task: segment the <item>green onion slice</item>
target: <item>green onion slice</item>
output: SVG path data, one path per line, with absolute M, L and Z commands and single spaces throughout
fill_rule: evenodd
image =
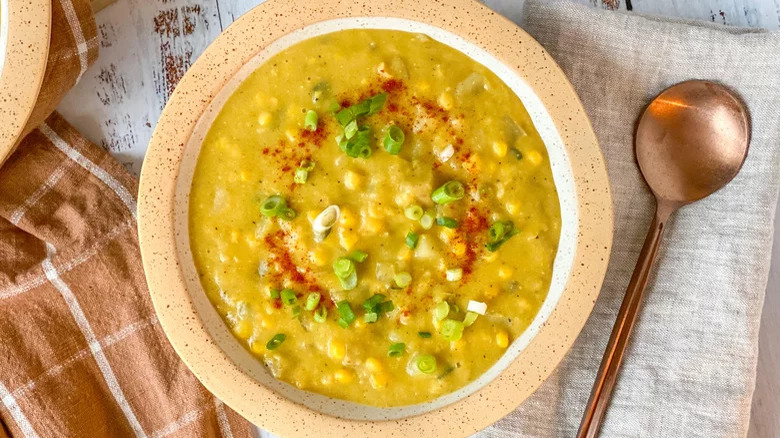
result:
M 451 319 L 445 319 L 440 328 L 440 332 L 442 336 L 446 339 L 450 341 L 455 341 L 459 340 L 462 336 L 464 328 L 464 323 L 462 322 Z
M 368 256 L 369 255 L 365 252 L 360 250 L 355 250 L 346 257 L 356 262 L 360 263 L 364 261 L 365 261 Z
M 391 301 L 385 301 L 378 306 L 379 313 L 388 313 L 395 309 L 393 302 Z
M 358 131 L 358 127 L 357 122 L 356 120 L 353 120 L 345 126 L 344 131 L 344 135 L 347 139 L 351 139 Z
M 504 243 L 520 231 L 514 227 L 512 221 L 500 221 L 493 224 L 488 231 L 488 242 L 486 243 L 486 247 L 489 251 L 494 252 Z
M 429 212 L 424 213 L 424 214 L 420 219 L 420 223 L 423 228 L 423 229 L 427 230 L 431 229 L 435 221 L 435 215 L 434 213 L 429 211 Z
M 418 355 L 415 362 L 417 369 L 421 372 L 425 374 L 431 374 L 435 372 L 437 365 L 435 357 L 429 354 Z
M 378 307 L 383 301 L 385 299 L 385 295 L 381 294 L 374 294 L 362 304 L 362 306 L 366 312 L 376 312 Z
M 432 337 L 432 334 L 429 332 L 420 331 L 418 334 L 419 337 L 424 339 L 428 339 Z
M 305 129 L 312 131 L 316 131 L 318 123 L 318 114 L 312 110 L 308 110 L 305 116 L 304 123 Z
M 277 289 L 269 289 L 268 292 L 269 296 L 273 299 L 277 299 L 280 298 L 280 293 L 281 291 Z
M 411 231 L 407 233 L 405 240 L 407 246 L 411 249 L 415 249 L 417 245 L 419 240 L 419 236 L 415 233 Z
M 463 322 L 464 326 L 467 327 L 473 324 L 476 320 L 478 316 L 478 314 L 474 312 L 466 312 Z
M 260 207 L 261 214 L 267 217 L 274 217 L 280 214 L 281 211 L 287 208 L 286 201 L 281 196 L 277 195 L 272 195 L 265 199 L 262 203 Z
M 433 201 L 438 204 L 447 204 L 463 198 L 465 195 L 465 189 L 462 183 L 458 181 L 448 181 L 434 191 L 431 196 Z
M 394 276 L 394 281 L 397 287 L 402 288 L 409 286 L 412 280 L 411 274 L 407 272 L 400 272 Z
M 298 318 L 300 316 L 301 312 L 301 307 L 300 305 L 296 305 L 292 307 L 292 319 Z
M 407 218 L 413 220 L 420 220 L 423 216 L 424 213 L 422 208 L 418 205 L 412 205 L 405 208 L 404 213 Z
M 325 209 L 316 217 L 312 223 L 312 226 L 315 242 L 321 242 L 327 237 L 331 230 L 338 220 L 340 215 L 340 208 L 336 205 L 331 205 Z
M 343 326 L 342 321 L 348 325 L 355 321 L 356 317 L 354 312 L 351 307 L 348 301 L 342 299 L 337 305 L 337 312 L 339 316 L 339 324 Z
M 294 174 L 294 182 L 298 184 L 303 184 L 307 182 L 309 174 L 309 171 L 301 168 L 297 168 Z
M 371 312 L 373 313 L 365 313 L 364 316 L 364 321 L 367 323 L 372 323 L 376 322 L 378 318 L 378 315 L 379 314 Z
M 336 260 L 333 264 L 333 270 L 340 282 L 343 289 L 346 290 L 351 290 L 355 288 L 357 284 L 357 275 L 354 261 L 349 258 L 341 257 Z
M 314 292 L 309 294 L 305 303 L 305 309 L 309 311 L 316 309 L 319 303 L 321 298 L 321 294 L 316 292 Z
M 321 323 L 325 322 L 328 314 L 327 308 L 323 305 L 322 304 L 314 313 L 314 319 L 316 322 Z
M 449 305 L 445 300 L 436 305 L 433 310 L 433 314 L 436 321 L 440 321 L 444 319 L 448 316 L 450 309 Z
M 274 350 L 278 348 L 286 339 L 286 335 L 282 333 L 279 333 L 275 335 L 267 342 L 266 347 L 269 350 Z
M 291 289 L 285 289 L 281 291 L 280 295 L 283 303 L 287 305 L 291 305 L 296 303 L 297 302 L 297 298 L 295 292 Z
M 369 158 L 372 154 L 372 150 L 370 146 L 371 134 L 371 128 L 365 126 L 358 129 L 354 136 L 348 139 L 344 138 L 339 141 L 339 147 L 349 156 L 353 158 Z
M 453 229 L 458 227 L 458 221 L 450 217 L 442 216 L 443 217 L 438 217 L 436 220 L 436 224 L 444 227 Z
M 388 350 L 388 356 L 391 357 L 399 357 L 404 354 L 405 348 L 405 343 L 393 343 L 395 344 L 391 344 Z
M 405 135 L 403 131 L 399 127 L 395 125 L 391 125 L 388 130 L 384 139 L 383 144 L 387 152 L 393 155 L 397 155 L 400 151 L 403 144 L 405 140 Z

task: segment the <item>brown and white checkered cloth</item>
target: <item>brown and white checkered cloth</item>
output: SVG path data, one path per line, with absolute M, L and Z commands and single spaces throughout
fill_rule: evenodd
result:
M 165 437 L 251 437 L 248 423 L 205 390 L 176 355 L 162 331 L 155 316 L 143 274 L 136 230 L 136 180 L 104 150 L 86 140 L 57 114 L 49 115 L 60 99 L 97 56 L 96 29 L 88 0 L 54 0 L 50 57 L 40 103 L 34 113 L 29 133 L 0 170 L 0 437 Z

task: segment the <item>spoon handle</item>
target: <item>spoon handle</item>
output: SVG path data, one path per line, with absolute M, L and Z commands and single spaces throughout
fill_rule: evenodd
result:
M 647 282 L 653 266 L 664 231 L 666 221 L 674 208 L 659 203 L 624 298 L 603 357 L 592 391 L 577 434 L 577 438 L 596 438 L 611 397 L 629 338 L 637 317 Z

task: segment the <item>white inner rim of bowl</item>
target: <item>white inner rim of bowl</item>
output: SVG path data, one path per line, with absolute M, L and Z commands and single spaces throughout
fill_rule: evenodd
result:
M 405 19 L 378 17 L 352 17 L 319 22 L 287 34 L 269 45 L 246 64 L 228 81 L 203 114 L 187 144 L 177 180 L 174 225 L 177 236 L 177 247 L 186 281 L 193 298 L 194 305 L 213 339 L 237 366 L 264 386 L 290 400 L 322 413 L 347 419 L 366 420 L 380 420 L 397 419 L 430 411 L 451 404 L 482 388 L 502 372 L 517 357 L 536 335 L 557 304 L 570 274 L 577 241 L 578 209 L 572 169 L 562 141 L 551 118 L 538 97 L 526 82 L 513 71 L 485 50 L 450 32 L 427 24 Z M 548 150 L 554 179 L 560 200 L 562 225 L 558 251 L 555 259 L 551 286 L 547 297 L 540 310 L 526 331 L 510 345 L 505 354 L 485 373 L 464 387 L 425 403 L 398 407 L 382 408 L 336 399 L 299 389 L 270 375 L 260 361 L 249 353 L 233 336 L 205 295 L 196 272 L 190 248 L 188 225 L 188 196 L 198 155 L 206 133 L 228 98 L 249 75 L 272 56 L 301 41 L 320 35 L 353 28 L 384 29 L 423 33 L 463 53 L 490 69 L 514 91 L 524 104 Z M 219 396 L 219 388 L 211 387 L 213 391 Z

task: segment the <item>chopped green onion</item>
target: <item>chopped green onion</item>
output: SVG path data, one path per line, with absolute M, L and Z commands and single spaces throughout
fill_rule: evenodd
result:
M 387 98 L 387 93 L 380 93 L 370 98 L 369 109 L 367 115 L 371 115 L 375 114 L 380 110 L 381 110 L 385 103 Z
M 431 374 L 435 372 L 437 365 L 435 357 L 428 354 L 419 355 L 416 359 L 416 366 L 419 371 L 426 374 Z
M 402 288 L 406 287 L 411 283 L 412 279 L 411 275 L 407 272 L 400 272 L 394 276 L 394 281 L 397 287 Z
M 296 295 L 294 291 L 290 289 L 285 289 L 281 291 L 280 295 L 283 303 L 287 305 L 291 305 L 296 303 L 297 299 Z
M 353 272 L 355 272 L 355 265 L 354 261 L 349 258 L 344 257 L 340 257 L 334 261 L 333 266 L 333 270 L 337 277 L 342 278 L 349 276 Z
M 340 208 L 336 205 L 331 205 L 325 209 L 316 217 L 312 223 L 312 228 L 315 242 L 321 242 L 327 237 L 331 230 L 338 220 L 340 215 Z
M 441 374 L 437 376 L 437 379 L 441 380 L 442 379 L 451 373 L 457 368 L 456 366 L 448 365 L 448 366 Z
M 386 93 L 381 93 L 364 100 L 359 103 L 340 110 L 335 110 L 335 117 L 342 126 L 345 126 L 354 120 L 361 116 L 372 115 L 378 112 L 383 107 L 387 97 Z
M 493 224 L 488 231 L 488 242 L 486 243 L 486 247 L 489 251 L 494 252 L 504 243 L 510 238 L 519 232 L 519 230 L 515 228 L 511 221 L 500 221 Z
M 444 216 L 436 218 L 436 224 L 444 227 L 453 229 L 458 227 L 458 221 L 452 218 Z
M 327 316 L 328 312 L 326 307 L 322 304 L 314 313 L 314 320 L 319 323 L 322 323 L 326 321 Z
M 282 333 L 279 333 L 275 335 L 267 342 L 266 347 L 269 350 L 274 350 L 278 348 L 286 339 L 286 335 Z
M 357 285 L 357 281 L 358 281 L 356 272 L 352 272 L 351 274 L 344 278 L 338 277 L 343 290 L 350 290 L 354 289 Z
M 447 204 L 463 198 L 465 195 L 465 189 L 462 183 L 458 181 L 448 181 L 433 192 L 431 196 L 432 200 L 437 204 Z
M 269 217 L 274 217 L 279 215 L 283 210 L 287 208 L 286 201 L 280 195 L 274 195 L 270 196 L 263 201 L 260 207 L 260 211 L 264 216 Z
M 294 319 L 299 317 L 301 312 L 301 308 L 300 305 L 294 305 L 292 309 L 292 318 Z
M 388 313 L 394 310 L 394 305 L 392 301 L 385 301 L 378 306 L 379 313 Z
M 378 314 L 376 313 L 365 313 L 364 316 L 364 321 L 367 323 L 372 323 L 376 322 L 378 318 Z
M 298 184 L 303 184 L 307 182 L 308 178 L 309 171 L 306 170 L 301 168 L 296 169 L 296 170 L 294 174 L 294 182 Z
M 432 337 L 432 334 L 429 332 L 420 331 L 418 334 L 419 337 L 424 339 L 428 339 Z
M 358 129 L 357 120 L 353 120 L 345 126 L 344 131 L 344 135 L 346 139 L 350 139 L 357 133 Z
M 366 312 L 372 312 L 376 313 L 378 307 L 382 302 L 385 298 L 385 295 L 381 294 L 374 294 L 362 304 L 362 306 Z
M 318 123 L 318 114 L 312 110 L 308 110 L 305 116 L 304 125 L 306 130 L 312 131 L 316 131 Z
M 459 340 L 462 336 L 464 328 L 464 323 L 462 322 L 450 319 L 445 319 L 440 328 L 440 332 L 442 336 L 446 339 L 450 341 L 455 341 Z
M 412 205 L 405 208 L 404 213 L 407 218 L 413 220 L 420 220 L 423 216 L 423 208 L 418 205 Z
M 316 292 L 313 292 L 308 295 L 305 305 L 305 309 L 309 311 L 316 309 L 319 303 L 321 298 L 321 294 Z
M 436 321 L 440 321 L 444 319 L 448 316 L 450 309 L 449 304 L 445 301 L 438 304 L 434 307 L 433 314 Z
M 281 291 L 277 289 L 269 289 L 268 292 L 269 296 L 273 299 L 277 299 L 280 298 L 280 293 Z
M 391 344 L 388 350 L 388 356 L 391 357 L 399 357 L 404 354 L 405 348 L 405 344 L 403 343 L 393 343 L 395 344 Z
M 342 108 L 340 104 L 338 102 L 334 101 L 329 105 L 328 111 L 335 114 L 336 113 Z
M 463 272 L 462 268 L 453 268 L 451 269 L 446 270 L 446 279 L 449 281 L 461 281 Z
M 371 131 L 369 127 L 365 126 L 358 129 L 354 136 L 348 139 L 342 138 L 339 142 L 339 147 L 349 156 L 353 158 L 369 158 L 372 154 L 372 150 L 370 146 L 371 135 Z
M 466 312 L 463 322 L 464 326 L 467 327 L 473 324 L 476 320 L 478 316 L 478 314 L 474 312 Z
M 407 246 L 411 249 L 415 249 L 417 245 L 419 240 L 419 236 L 415 233 L 411 231 L 407 233 L 405 240 Z
M 352 323 L 356 318 L 356 317 L 348 301 L 342 299 L 337 305 L 337 311 L 339 315 L 339 325 L 345 327 Z
M 302 170 L 310 171 L 314 170 L 315 166 L 316 166 L 316 162 L 313 161 L 308 159 L 304 159 L 306 160 L 302 160 L 299 166 L 299 168 L 304 169 Z
M 420 223 L 423 228 L 423 229 L 427 230 L 431 229 L 435 221 L 435 215 L 434 213 L 429 211 L 429 212 L 424 213 L 422 217 L 420 219 Z
M 297 215 L 295 211 L 289 208 L 286 208 L 280 212 L 278 216 L 279 218 L 284 220 L 287 221 L 293 220 Z
M 509 147 L 509 150 L 517 160 L 521 160 L 523 157 L 523 155 L 521 151 L 514 147 Z
M 368 256 L 369 255 L 365 252 L 360 250 L 355 250 L 346 257 L 356 262 L 360 263 L 364 261 Z
M 384 139 L 383 145 L 387 152 L 393 155 L 397 155 L 400 151 L 405 139 L 405 135 L 403 131 L 397 125 L 393 125 L 389 127 L 389 128 Z

